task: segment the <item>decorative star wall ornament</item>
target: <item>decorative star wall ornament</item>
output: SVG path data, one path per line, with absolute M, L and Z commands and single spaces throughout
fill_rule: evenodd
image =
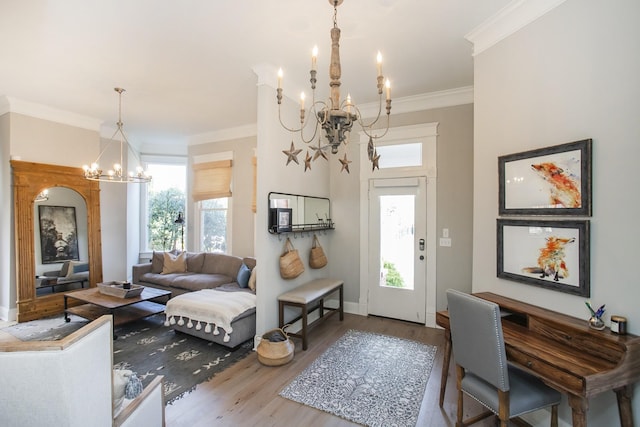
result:
M 347 159 L 347 155 L 345 152 L 344 158 L 339 160 L 342 165 L 341 172 L 345 170 L 348 172 L 346 173 L 350 173 L 349 168 L 349 163 L 351 163 L 353 162 Z
M 302 152 L 301 148 L 296 150 L 293 142 L 292 140 L 290 150 L 283 150 L 282 152 L 288 157 L 286 165 L 287 165 L 292 161 L 293 161 L 297 164 L 299 164 L 297 157 L 297 155 L 301 153 Z
M 373 141 L 373 140 L 370 136 L 367 147 L 368 157 L 370 161 L 372 161 L 374 157 L 374 153 L 375 149 Z
M 379 171 L 379 162 L 380 156 L 377 152 L 377 150 L 374 150 L 372 160 L 371 158 L 372 166 L 372 172 L 377 168 Z
M 310 155 L 308 150 L 307 149 L 305 160 L 305 170 L 303 171 L 307 172 L 306 171 L 311 169 L 311 164 L 312 158 Z
M 324 147 L 320 145 L 320 141 L 318 141 L 318 147 L 312 146 L 309 147 L 315 152 L 313 157 L 313 161 L 314 161 L 319 157 L 321 157 L 328 161 L 328 158 L 325 152 L 325 150 L 329 148 L 329 145 L 325 145 Z
M 370 136 L 369 141 L 367 147 L 367 151 L 369 160 L 372 164 L 372 173 L 377 168 L 379 171 L 379 163 L 380 155 L 378 154 L 374 144 L 372 136 L 371 138 Z

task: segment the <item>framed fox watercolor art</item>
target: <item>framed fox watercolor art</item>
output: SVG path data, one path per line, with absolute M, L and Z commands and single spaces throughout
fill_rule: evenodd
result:
M 499 215 L 546 215 L 591 216 L 591 153 L 592 139 L 587 139 L 560 145 L 502 156 L 498 158 L 499 168 Z
M 586 297 L 590 297 L 589 228 L 589 220 L 550 221 L 497 219 L 497 277 Z

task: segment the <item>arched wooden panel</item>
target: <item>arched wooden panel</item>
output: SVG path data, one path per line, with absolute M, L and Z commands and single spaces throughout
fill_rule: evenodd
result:
M 77 192 L 84 198 L 87 208 L 88 253 L 90 287 L 95 287 L 97 283 L 102 282 L 102 264 L 100 208 L 100 190 L 98 182 L 85 180 L 82 169 L 63 166 L 12 160 L 14 200 L 17 300 L 18 322 L 31 320 L 62 312 L 64 308 L 63 292 L 45 296 L 36 296 L 35 279 L 34 200 L 39 193 L 46 189 L 54 187 L 67 187 Z

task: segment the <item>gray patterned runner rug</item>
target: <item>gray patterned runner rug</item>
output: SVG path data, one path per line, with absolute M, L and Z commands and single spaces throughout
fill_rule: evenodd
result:
M 233 351 L 226 347 L 189 335 L 175 332 L 170 328 L 164 326 L 164 314 L 160 314 L 116 327 L 114 331 L 117 337 L 113 344 L 115 368 L 132 370 L 137 373 L 144 386 L 151 382 L 156 375 L 164 375 L 164 384 L 165 402 L 169 404 L 196 388 L 197 384 L 202 383 L 249 354 L 253 347 L 253 340 L 249 340 Z M 16 325 L 3 329 L 24 341 L 39 340 L 58 340 L 87 324 L 87 321 L 73 315 L 71 323 L 66 323 L 61 315 L 53 318 L 43 319 Z
M 436 347 L 409 340 L 383 335 L 354 330 L 350 330 L 335 343 L 280 392 L 280 396 L 324 411 L 366 426 L 415 426 L 436 352 Z

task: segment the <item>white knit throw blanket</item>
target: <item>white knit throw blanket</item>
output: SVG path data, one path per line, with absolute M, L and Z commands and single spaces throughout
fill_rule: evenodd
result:
M 199 331 L 204 327 L 204 332 L 219 335 L 219 326 L 225 330 L 224 342 L 228 342 L 233 331 L 231 324 L 232 320 L 240 314 L 256 305 L 256 296 L 248 292 L 227 292 L 208 289 L 182 294 L 168 301 L 165 311 L 166 317 L 165 326 L 176 325 L 183 326 L 185 322 L 184 318 L 188 318 L 186 324 L 187 328 L 194 328 Z

